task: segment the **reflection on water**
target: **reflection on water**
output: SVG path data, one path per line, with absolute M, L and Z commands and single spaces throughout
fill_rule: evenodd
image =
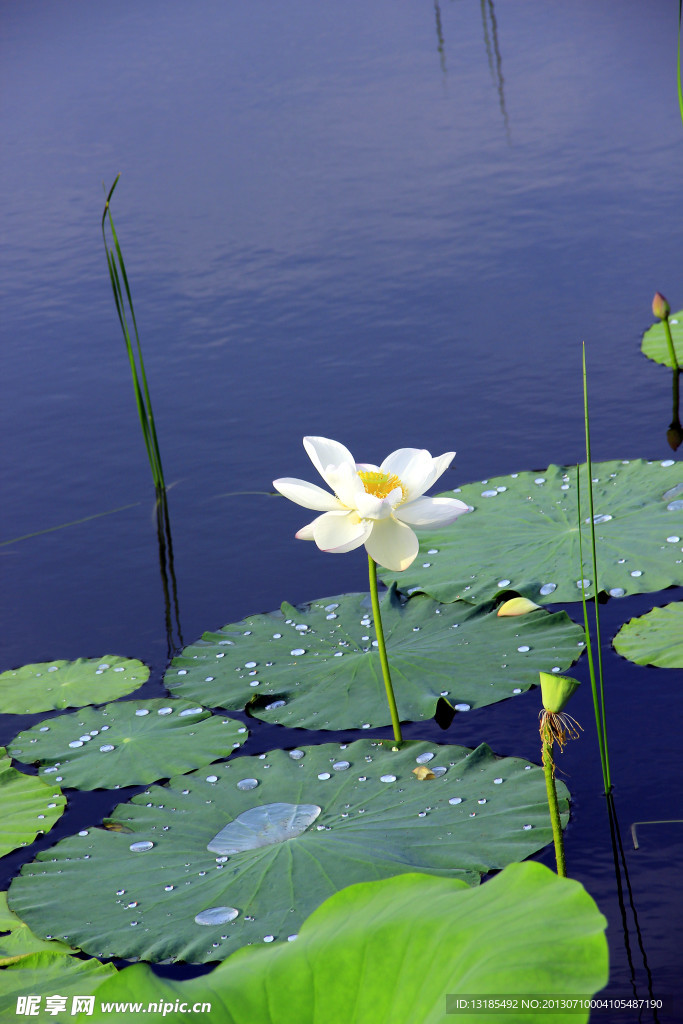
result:
M 498 39 L 498 32 L 493 0 L 480 0 L 484 39 L 490 72 L 497 89 L 501 113 L 503 117 L 506 133 L 509 140 L 509 125 L 504 92 L 504 81 L 502 71 L 502 61 Z
M 683 428 L 681 425 L 679 411 L 680 391 L 679 389 L 681 370 L 674 368 L 672 372 L 673 374 L 673 405 L 672 420 L 667 430 L 667 440 L 672 450 L 676 451 L 680 445 L 683 438 Z

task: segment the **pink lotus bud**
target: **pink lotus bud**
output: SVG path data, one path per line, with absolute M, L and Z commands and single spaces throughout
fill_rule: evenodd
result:
M 664 296 L 660 293 L 656 291 L 652 304 L 652 309 L 654 316 L 661 320 L 665 320 L 668 316 L 670 312 L 670 307 L 668 302 Z

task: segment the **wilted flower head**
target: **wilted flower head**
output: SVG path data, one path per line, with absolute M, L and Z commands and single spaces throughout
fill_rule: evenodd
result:
M 423 528 L 448 525 L 470 508 L 463 501 L 445 497 L 424 497 L 424 492 L 431 487 L 452 462 L 454 451 L 434 459 L 427 450 L 404 448 L 393 452 L 379 465 L 357 464 L 348 449 L 338 442 L 320 437 L 304 437 L 304 446 L 315 467 L 332 490 L 332 495 L 315 484 L 292 478 L 281 478 L 274 481 L 274 487 L 287 498 L 303 506 L 323 513 L 296 533 L 297 539 L 314 540 L 320 549 L 332 553 L 348 552 L 364 544 L 369 555 L 380 565 L 395 571 L 406 570 L 415 558 L 420 544 L 411 527 Z

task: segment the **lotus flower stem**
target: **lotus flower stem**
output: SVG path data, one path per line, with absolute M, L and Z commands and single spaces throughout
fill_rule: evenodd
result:
M 372 557 L 368 555 L 370 590 L 376 635 L 385 687 L 391 718 L 395 742 L 402 743 L 403 741 L 397 707 L 392 685 L 382 625 L 378 593 L 376 564 Z
M 675 351 L 668 315 L 662 321 L 666 337 L 670 358 L 673 369 L 680 372 L 680 368 Z
M 548 801 L 554 841 L 557 871 L 558 876 L 563 877 L 567 876 L 564 845 L 557 793 L 555 782 L 555 767 L 552 750 L 554 738 L 549 726 L 542 720 L 541 729 L 541 735 L 543 743 L 542 756 Z

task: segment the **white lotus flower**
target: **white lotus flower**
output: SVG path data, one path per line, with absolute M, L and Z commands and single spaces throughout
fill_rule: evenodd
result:
M 418 553 L 418 540 L 411 527 L 423 528 L 448 525 L 470 508 L 467 504 L 452 498 L 423 496 L 449 466 L 455 453 L 450 452 L 434 459 L 427 450 L 404 448 L 391 453 L 380 465 L 357 464 L 348 449 L 338 442 L 320 437 L 304 437 L 303 444 L 314 465 L 334 493 L 330 493 L 315 484 L 292 478 L 279 478 L 272 483 L 281 494 L 300 505 L 323 513 L 296 533 L 297 539 L 314 540 L 321 550 L 333 553 L 348 552 L 364 544 L 369 555 L 381 566 L 396 572 L 408 568 Z

